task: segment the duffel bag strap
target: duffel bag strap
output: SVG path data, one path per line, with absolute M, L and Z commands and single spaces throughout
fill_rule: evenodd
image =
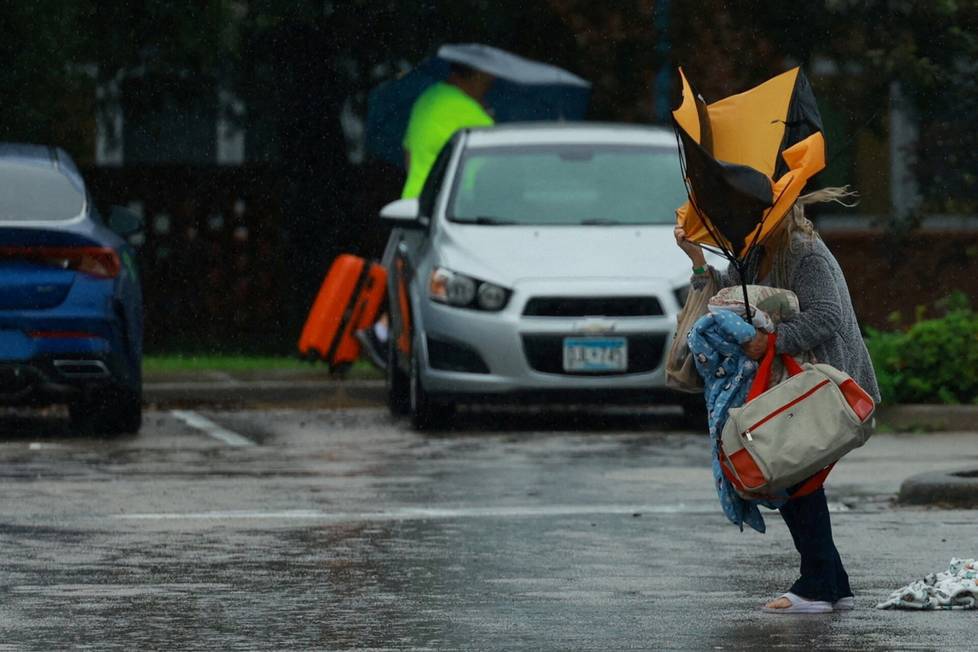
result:
M 790 376 L 794 376 L 804 371 L 800 364 L 796 361 L 794 357 L 785 353 L 781 354 L 782 361 Z
M 749 402 L 767 390 L 770 381 L 771 371 L 775 355 L 776 333 L 772 333 L 768 335 L 766 352 L 759 365 L 750 389 L 744 403 Z
M 776 356 L 776 332 L 768 334 L 766 353 L 760 363 L 745 402 L 749 402 L 764 392 L 769 388 L 774 360 Z M 791 355 L 781 354 L 782 362 L 791 377 L 800 373 L 804 370 Z
M 797 490 L 789 495 L 789 499 L 801 498 L 815 492 L 822 487 L 829 474 L 836 464 L 834 462 L 810 477 L 801 484 Z

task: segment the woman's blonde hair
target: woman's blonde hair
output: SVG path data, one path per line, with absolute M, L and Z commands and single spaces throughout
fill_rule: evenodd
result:
M 806 239 L 810 241 L 820 237 L 810 219 L 806 216 L 804 207 L 812 204 L 833 202 L 849 208 L 857 205 L 858 192 L 851 190 L 850 185 L 839 187 L 828 187 L 800 196 L 784 218 L 784 226 L 779 234 L 772 238 L 771 245 L 774 250 L 773 266 L 771 271 L 775 285 L 784 287 L 783 283 L 787 281 L 790 257 L 801 250 Z

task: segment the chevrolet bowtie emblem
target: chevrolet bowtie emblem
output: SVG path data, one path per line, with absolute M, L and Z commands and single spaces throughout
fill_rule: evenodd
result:
M 616 327 L 615 322 L 601 319 L 588 319 L 588 320 L 577 322 L 573 325 L 576 331 L 592 335 L 613 332 Z

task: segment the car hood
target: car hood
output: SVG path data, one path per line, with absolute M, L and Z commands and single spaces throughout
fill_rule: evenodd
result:
M 689 277 L 689 260 L 675 243 L 672 225 L 640 226 L 587 226 L 545 227 L 466 225 L 451 224 L 442 231 L 437 246 L 440 263 L 453 270 L 496 283 L 512 286 L 522 280 L 564 278 L 654 278 L 676 283 Z

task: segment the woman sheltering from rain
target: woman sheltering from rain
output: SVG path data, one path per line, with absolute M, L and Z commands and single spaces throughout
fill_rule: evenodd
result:
M 690 201 L 677 211 L 676 241 L 693 263 L 692 296 L 731 286 L 743 287 L 744 308 L 749 290 L 741 282 L 790 291 L 793 308 L 773 321 L 756 309 L 750 322 L 724 308 L 698 320 L 689 331 L 677 333 L 677 338 L 686 338 L 700 377 L 704 378 L 714 453 L 729 409 L 741 404 L 772 336 L 775 352 L 828 364 L 850 375 L 877 404 L 879 393 L 874 371 L 858 325 L 843 272 L 805 214 L 805 205 L 830 201 L 844 204 L 855 195 L 842 187 L 801 194 L 811 177 L 826 165 L 821 121 L 811 88 L 799 69 L 790 70 L 748 91 L 707 105 L 682 74 L 683 102 L 673 113 L 682 150 L 683 173 Z M 801 558 L 800 576 L 787 592 L 767 603 L 763 610 L 774 613 L 823 613 L 854 608 L 854 599 L 847 574 L 834 542 L 824 488 L 786 501 L 796 487 L 776 497 L 749 499 L 735 492 L 714 454 L 713 471 L 723 511 L 732 522 L 765 531 L 758 504 L 779 509 Z M 732 263 L 723 271 L 707 266 L 703 247 L 722 253 Z M 710 340 L 702 329 L 709 326 L 727 337 Z M 785 432 L 785 436 L 805 436 L 802 432 Z
M 801 197 L 779 228 L 767 241 L 762 255 L 757 260 L 757 284 L 790 290 L 798 296 L 799 313 L 775 326 L 777 352 L 800 356 L 811 353 L 814 357 L 848 373 L 879 403 L 880 398 L 874 371 L 858 325 L 845 279 L 837 261 L 804 214 L 803 206 L 819 201 L 844 200 L 848 195 L 845 190 L 830 188 Z M 833 538 L 825 490 L 820 488 L 815 493 L 788 501 L 779 510 L 790 531 L 795 546 L 801 557 L 800 576 L 785 594 L 766 604 L 765 611 L 780 613 L 819 613 L 851 609 L 854 602 L 849 580 Z M 706 285 L 710 275 L 719 287 L 740 286 L 740 276 L 732 267 L 722 272 L 707 265 L 702 249 L 689 241 L 682 227 L 677 226 L 674 231 L 677 243 L 690 258 L 695 272 L 692 279 L 693 287 Z M 757 336 L 742 346 L 748 357 L 757 361 L 764 355 L 769 335 L 759 330 Z

